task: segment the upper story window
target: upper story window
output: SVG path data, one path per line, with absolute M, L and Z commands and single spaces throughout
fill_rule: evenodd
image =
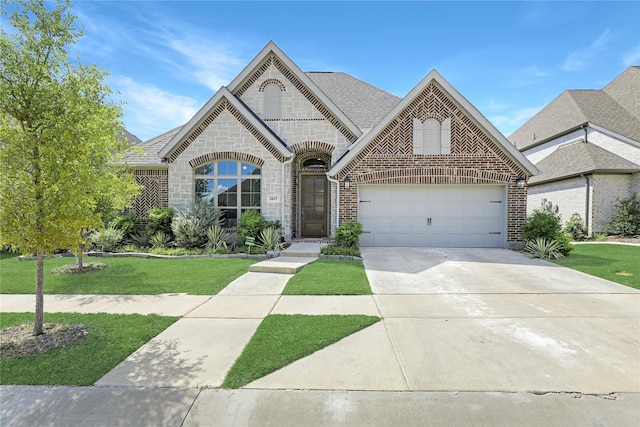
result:
M 413 118 L 413 154 L 423 154 L 427 155 L 440 154 L 450 154 L 451 150 L 451 119 L 447 118 L 441 123 L 434 119 L 428 119 L 423 122 L 416 118 Z
M 281 104 L 281 100 L 282 90 L 279 84 L 275 83 L 270 83 L 264 87 L 264 119 L 282 119 Z
M 221 212 L 224 219 L 224 227 L 229 228 L 237 225 L 237 220 L 244 211 L 254 209 L 260 211 L 261 199 L 261 168 L 251 164 L 233 160 L 220 160 L 195 168 L 195 191 L 196 197 L 205 198 L 213 203 Z

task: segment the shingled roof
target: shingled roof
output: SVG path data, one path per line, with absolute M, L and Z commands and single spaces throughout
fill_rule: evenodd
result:
M 346 115 L 363 131 L 374 126 L 399 102 L 400 98 L 343 72 L 307 72 L 306 74 L 342 111 Z
M 534 176 L 529 179 L 529 185 L 534 185 L 594 172 L 611 173 L 631 173 L 640 171 L 640 166 L 616 155 L 593 144 L 580 141 L 561 146 L 551 154 L 535 165 L 541 171 L 540 175 Z
M 161 149 L 181 130 L 183 126 L 179 126 L 169 131 L 143 142 L 134 145 L 135 147 L 139 147 L 140 150 L 132 150 L 128 156 L 124 160 L 128 165 L 135 166 L 161 166 L 166 167 L 166 164 L 162 163 L 158 155 Z
M 538 145 L 555 136 L 586 123 L 590 123 L 634 140 L 640 142 L 640 67 L 630 67 L 601 90 L 567 90 L 556 98 L 509 137 L 510 141 L 515 144 L 518 149 L 523 150 Z

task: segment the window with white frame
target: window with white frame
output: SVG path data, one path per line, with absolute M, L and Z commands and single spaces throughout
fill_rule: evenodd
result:
M 282 93 L 280 85 L 273 83 L 269 83 L 264 89 L 264 119 L 281 119 L 281 97 Z
M 195 169 L 195 193 L 196 197 L 205 199 L 213 203 L 221 212 L 224 219 L 224 227 L 229 228 L 237 225 L 237 220 L 244 211 L 251 209 L 260 211 L 261 200 L 261 170 L 258 166 L 236 160 L 221 160 L 203 165 Z
M 442 122 L 430 118 L 423 122 L 417 118 L 413 118 L 413 154 L 422 154 L 426 155 L 443 154 L 450 154 L 451 150 L 451 119 L 447 118 Z

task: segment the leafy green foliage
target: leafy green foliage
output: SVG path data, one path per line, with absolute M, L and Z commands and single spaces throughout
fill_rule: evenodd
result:
M 554 260 L 553 262 L 585 273 L 628 286 L 636 289 L 640 289 L 640 263 L 637 262 L 640 257 L 640 247 L 627 245 L 607 244 L 581 244 L 575 246 L 574 250 L 570 257 Z
M 140 347 L 176 321 L 178 317 L 163 317 L 155 315 L 137 315 L 55 313 L 47 316 L 47 322 L 74 325 L 82 324 L 88 327 L 89 333 L 86 339 L 73 345 L 37 355 L 22 357 L 2 357 L 0 365 L 1 384 L 30 385 L 54 385 L 87 386 L 94 383 Z M 0 319 L 0 328 L 22 324 L 32 320 L 34 314 L 26 313 L 3 313 Z
M 279 369 L 297 360 L 338 341 L 343 338 L 377 322 L 381 319 L 375 316 L 353 315 L 335 315 L 319 316 L 297 315 L 269 315 L 264 319 L 247 345 L 228 373 L 222 385 L 225 388 L 238 388 Z
M 111 101 L 113 94 L 103 82 L 107 73 L 95 65 L 87 66 L 69 59 L 69 51 L 83 33 L 75 24 L 76 17 L 69 12 L 70 2 L 58 1 L 48 8 L 40 1 L 17 0 L 2 2 L 0 35 L 0 190 L 0 245 L 9 244 L 26 254 L 37 253 L 36 274 L 36 311 L 33 334 L 43 333 L 43 259 L 59 248 L 72 250 L 79 255 L 84 241 L 83 230 L 99 229 L 103 226 L 100 201 L 108 201 L 112 209 L 121 209 L 131 204 L 139 188 L 130 172 L 118 166 L 129 146 L 123 136 L 120 105 Z
M 565 225 L 564 230 L 571 238 L 572 240 L 577 241 L 583 240 L 586 236 L 587 232 L 584 222 L 580 215 L 577 213 L 573 213 L 569 220 Z
M 171 227 L 172 220 L 174 215 L 174 210 L 171 208 L 152 208 L 147 211 L 147 218 L 148 222 L 147 227 L 147 231 L 150 235 L 154 234 L 159 231 L 161 231 L 171 236 L 173 235 Z
M 154 249 L 159 248 L 166 248 L 171 241 L 171 235 L 168 234 L 162 231 L 158 231 L 149 237 L 149 242 Z
M 372 293 L 364 268 L 362 261 L 320 259 L 305 266 L 288 281 L 282 295 L 368 295 Z
M 123 234 L 123 239 L 129 239 L 136 234 L 138 227 L 139 229 L 140 219 L 134 212 L 129 212 L 116 216 L 109 224 L 110 227 L 120 230 Z
M 227 251 L 227 240 L 230 234 L 219 225 L 212 225 L 207 231 L 207 248 L 211 249 L 215 251 Z
M 182 292 L 194 295 L 214 295 L 235 279 L 248 271 L 249 266 L 256 260 L 235 258 L 225 259 L 199 258 L 191 259 L 151 259 L 132 257 L 111 257 L 99 258 L 89 257 L 91 262 L 99 261 L 108 265 L 106 269 L 83 274 L 58 276 L 51 274 L 52 269 L 69 264 L 72 258 L 51 258 L 45 260 L 45 279 L 48 284 L 48 294 L 98 294 L 121 295 L 151 295 Z M 1 281 L 0 293 L 15 294 L 34 294 L 32 261 L 19 261 L 17 256 L 3 253 L 0 261 Z M 179 248 L 161 250 L 168 254 L 177 254 L 169 252 Z M 188 254 L 201 252 L 190 252 L 180 249 Z
M 560 246 L 558 242 L 554 240 L 549 240 L 539 237 L 535 239 L 528 241 L 525 246 L 525 250 L 532 254 L 534 257 L 543 259 L 547 258 L 550 259 L 552 258 L 557 259 L 565 256 L 560 252 L 559 248 Z
M 359 250 L 354 248 L 337 246 L 334 243 L 329 245 L 321 246 L 320 250 L 321 254 L 326 255 L 351 256 L 358 257 L 361 255 Z
M 108 227 L 103 229 L 92 234 L 91 239 L 98 248 L 103 251 L 110 252 L 114 252 L 123 240 L 124 236 L 123 231 L 112 227 Z
M 359 238 L 362 233 L 362 226 L 359 222 L 355 221 L 346 221 L 339 226 L 336 230 L 335 235 L 335 242 L 336 246 L 350 248 L 358 248 L 359 244 Z
M 284 245 L 281 240 L 279 229 L 269 227 L 264 229 L 260 232 L 259 239 L 263 248 L 267 251 L 280 251 L 283 249 Z
M 203 199 L 199 199 L 192 204 L 186 211 L 178 212 L 173 218 L 171 226 L 175 239 L 175 244 L 179 247 L 187 249 L 202 248 L 206 246 L 207 242 L 207 231 L 211 226 L 222 225 L 220 211 L 207 201 Z
M 539 209 L 534 211 L 527 217 L 523 229 L 523 237 L 525 246 L 530 242 L 540 238 L 549 241 L 558 241 L 558 250 L 561 254 L 567 256 L 572 249 L 572 246 L 570 242 L 570 238 L 562 229 L 560 216 L 548 209 Z
M 141 249 L 145 249 L 149 247 L 150 245 L 150 238 L 149 234 L 145 231 L 140 231 L 130 237 L 129 241 L 138 248 Z
M 606 229 L 607 233 L 611 234 L 626 235 L 630 236 L 635 235 L 640 235 L 640 194 L 636 194 L 635 196 L 621 201 L 617 206 L 618 209 L 613 219 Z
M 243 241 L 248 237 L 257 237 L 262 230 L 267 226 L 267 222 L 263 216 L 256 209 L 251 209 L 243 212 L 238 220 L 237 227 L 237 233 L 241 236 Z

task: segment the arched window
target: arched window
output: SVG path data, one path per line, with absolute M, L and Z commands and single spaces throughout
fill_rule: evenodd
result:
M 309 159 L 304 161 L 302 165 L 303 168 L 320 169 L 327 169 L 327 163 L 323 160 L 319 158 L 311 158 Z
M 281 86 L 275 83 L 269 83 L 264 89 L 264 119 L 281 119 Z
M 221 210 L 224 220 L 224 227 L 229 228 L 237 225 L 237 220 L 244 211 L 251 209 L 260 211 L 261 201 L 261 171 L 260 167 L 244 162 L 233 160 L 221 160 L 203 165 L 195 169 L 195 195 L 199 198 L 204 198 L 214 203 L 215 206 Z

